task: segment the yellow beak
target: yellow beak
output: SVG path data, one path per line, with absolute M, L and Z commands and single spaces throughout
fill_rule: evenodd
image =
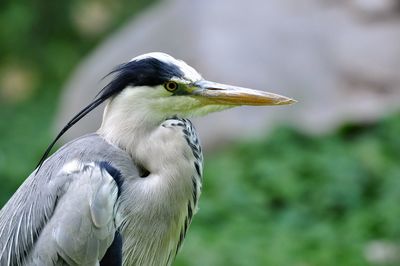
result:
M 192 95 L 204 97 L 207 101 L 214 104 L 231 105 L 251 105 L 255 106 L 272 105 L 282 105 L 291 104 L 297 102 L 296 100 L 280 95 L 272 93 L 261 91 L 240 87 L 228 85 L 203 80 L 195 83 L 195 89 L 191 93 Z

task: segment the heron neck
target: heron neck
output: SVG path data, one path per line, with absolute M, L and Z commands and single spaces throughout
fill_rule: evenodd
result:
M 137 145 L 146 141 L 154 130 L 160 125 L 165 118 L 161 116 L 157 117 L 152 111 L 150 107 L 143 103 L 133 103 L 125 104 L 120 102 L 118 98 L 116 98 L 109 101 L 104 111 L 102 124 L 98 131 L 98 133 L 111 143 L 125 150 L 133 156 Z

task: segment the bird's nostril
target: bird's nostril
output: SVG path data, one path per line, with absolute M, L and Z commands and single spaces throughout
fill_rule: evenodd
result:
M 208 90 L 219 91 L 224 89 L 214 87 L 210 87 L 206 89 Z

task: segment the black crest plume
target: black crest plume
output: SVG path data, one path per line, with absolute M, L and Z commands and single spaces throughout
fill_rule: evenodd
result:
M 43 163 L 49 155 L 53 147 L 65 132 L 99 105 L 112 96 L 117 94 L 128 86 L 154 86 L 162 84 L 174 77 L 181 77 L 184 75 L 178 66 L 163 62 L 155 58 L 150 57 L 137 61 L 131 61 L 118 66 L 106 76 L 115 75 L 113 79 L 97 94 L 94 100 L 71 119 L 57 135 L 47 148 L 37 166 L 36 174 L 38 173 Z
M 93 101 L 85 107 L 68 122 L 46 149 L 37 166 L 36 174 L 38 173 L 42 165 L 50 153 L 53 147 L 60 138 L 69 129 L 81 119 L 98 106 L 110 97 L 119 93 L 127 86 L 154 86 L 162 84 L 174 77 L 181 77 L 185 74 L 175 65 L 163 62 L 155 58 L 150 57 L 137 61 L 131 61 L 118 66 L 106 76 L 115 75 L 111 81 L 99 92 Z

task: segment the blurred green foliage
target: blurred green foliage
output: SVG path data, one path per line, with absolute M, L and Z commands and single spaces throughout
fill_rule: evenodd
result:
M 376 124 L 370 125 L 349 125 L 330 135 L 315 137 L 307 136 L 289 128 L 279 128 L 266 138 L 239 143 L 206 159 L 204 187 L 199 212 L 195 218 L 182 250 L 175 265 L 284 265 L 289 266 L 328 265 L 372 265 L 365 259 L 366 248 L 371 241 L 378 240 L 398 244 L 400 236 L 400 164 L 400 115 L 395 115 Z M 33 169 L 52 136 L 51 125 L 61 86 L 79 60 L 110 32 L 147 5 L 150 1 L 42 1 L 34 0 L 29 2 L 10 0 L 0 3 L 0 86 L 0 142 L 0 207 L 4 204 Z M 82 17 L 81 10 L 99 10 L 103 29 L 88 30 L 87 22 L 78 20 Z M 4 77 L 13 73 L 9 79 L 19 84 L 20 94 L 30 97 L 15 96 L 6 91 Z M 400 260 L 389 261 L 378 265 L 400 265 Z M 82 6 L 82 3 L 95 3 L 94 8 Z M 103 15 L 101 5 L 110 13 Z
M 369 244 L 377 240 L 398 244 L 400 237 L 399 219 L 400 215 L 400 140 L 398 136 L 400 129 L 400 116 L 396 115 L 373 125 L 349 125 L 330 135 L 315 137 L 308 136 L 288 128 L 280 128 L 264 139 L 254 140 L 240 143 L 206 159 L 205 168 L 205 183 L 199 211 L 189 232 L 177 265 L 324 265 L 399 265 L 400 261 L 396 259 L 385 263 L 373 264 L 365 259 Z
M 53 135 L 51 128 L 58 101 L 59 93 L 63 84 L 79 61 L 97 44 L 125 21 L 133 16 L 154 1 L 138 0 L 133 1 L 125 0 L 113 1 L 109 0 L 83 1 L 56 1 L 34 0 L 30 1 L 10 0 L 5 0 L 0 3 L 0 57 L 0 204 L 1 207 L 35 167 L 37 162 Z

